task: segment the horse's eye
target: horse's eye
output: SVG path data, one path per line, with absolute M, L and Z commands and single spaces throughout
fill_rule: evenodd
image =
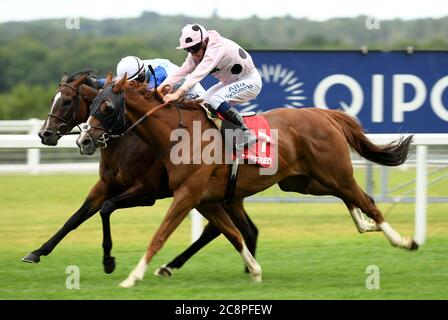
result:
M 63 102 L 63 106 L 67 106 L 71 104 L 72 101 L 68 99 L 69 100 L 64 100 Z
M 113 114 L 114 112 L 114 108 L 115 108 L 113 103 L 108 101 L 105 101 L 102 105 L 101 110 L 104 114 L 109 115 Z

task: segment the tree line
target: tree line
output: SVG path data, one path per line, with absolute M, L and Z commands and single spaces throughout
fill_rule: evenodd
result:
M 167 58 L 180 65 L 186 54 L 176 49 L 181 28 L 187 23 L 197 22 L 209 29 L 216 29 L 223 35 L 237 42 L 247 50 L 256 49 L 358 49 L 363 46 L 367 46 L 371 49 L 404 49 L 409 46 L 419 49 L 448 49 L 448 17 L 438 19 L 398 20 L 379 21 L 379 29 L 367 29 L 366 24 L 366 17 L 332 19 L 322 22 L 312 21 L 304 18 L 298 19 L 288 16 L 280 18 L 262 19 L 256 16 L 238 20 L 221 18 L 217 16 L 199 19 L 185 16 L 165 16 L 150 12 L 143 12 L 139 18 L 119 19 L 109 19 L 100 21 L 81 19 L 79 23 L 79 29 L 67 29 L 65 19 L 40 20 L 27 22 L 9 22 L 0 24 L 0 119 L 25 119 L 31 117 L 44 118 L 49 108 L 49 101 L 54 94 L 61 76 L 65 72 L 71 73 L 88 68 L 97 69 L 99 76 L 103 75 L 109 70 L 115 71 L 116 63 L 125 55 L 135 55 L 145 59 L 160 57 Z

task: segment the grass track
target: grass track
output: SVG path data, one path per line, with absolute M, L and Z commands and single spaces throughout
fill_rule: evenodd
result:
M 96 180 L 96 176 L 0 176 L 0 299 L 448 299 L 448 204 L 430 204 L 428 212 L 428 241 L 418 252 L 406 252 L 392 247 L 381 233 L 358 235 L 343 204 L 285 204 L 247 203 L 246 207 L 260 231 L 257 259 L 263 268 L 263 283 L 253 284 L 243 270 L 241 258 L 222 236 L 206 247 L 170 279 L 152 277 L 153 270 L 179 253 L 189 244 L 189 220 L 184 222 L 154 259 L 143 282 L 131 289 L 122 289 L 117 286 L 133 268 L 150 240 L 171 200 L 160 201 L 152 208 L 134 208 L 119 211 L 112 216 L 113 254 L 117 259 L 117 270 L 109 276 L 102 272 L 101 223 L 99 216 L 95 216 L 69 235 L 52 253 L 35 266 L 19 262 L 25 254 L 37 248 L 52 235 L 81 204 L 90 187 Z M 412 235 L 414 227 L 414 206 L 410 204 L 397 204 L 388 216 L 388 220 L 402 235 Z M 69 290 L 65 288 L 66 275 L 65 270 L 68 265 L 78 265 L 81 272 L 81 290 Z M 380 270 L 380 290 L 366 290 L 366 267 L 370 265 L 377 265 Z M 379 204 L 380 209 L 386 210 L 391 204 Z

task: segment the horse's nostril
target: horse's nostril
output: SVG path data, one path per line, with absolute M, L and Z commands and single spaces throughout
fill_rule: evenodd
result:
M 87 138 L 82 141 L 82 145 L 86 146 L 90 144 L 91 144 L 92 140 L 88 138 Z
M 42 133 L 42 136 L 47 138 L 51 136 L 52 134 L 52 132 L 50 131 L 46 131 Z

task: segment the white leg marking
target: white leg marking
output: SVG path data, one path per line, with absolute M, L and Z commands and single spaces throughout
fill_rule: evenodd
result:
M 379 231 L 381 230 L 379 226 L 372 220 L 367 220 L 362 212 L 359 208 L 355 208 L 351 210 L 350 209 L 350 213 L 352 218 L 359 233 L 369 232 L 374 231 Z
M 240 253 L 242 257 L 244 262 L 248 268 L 251 275 L 253 281 L 257 282 L 261 282 L 262 280 L 262 271 L 261 267 L 257 262 L 250 252 L 247 248 L 244 242 L 243 243 L 243 248 L 241 252 Z
M 131 287 L 135 285 L 137 281 L 142 281 L 147 268 L 146 258 L 146 254 L 144 254 L 134 269 L 129 275 L 126 279 L 119 284 L 120 287 L 127 288 Z
M 155 270 L 154 275 L 157 276 L 161 277 L 165 277 L 170 276 L 161 271 L 163 270 L 162 269 L 167 269 L 172 276 L 173 270 L 173 269 L 169 267 L 168 268 L 166 263 Z
M 412 239 L 410 238 L 404 238 L 396 231 L 386 222 L 382 222 L 384 223 L 379 224 L 379 226 L 389 240 L 392 245 L 404 248 L 411 248 L 412 244 Z

